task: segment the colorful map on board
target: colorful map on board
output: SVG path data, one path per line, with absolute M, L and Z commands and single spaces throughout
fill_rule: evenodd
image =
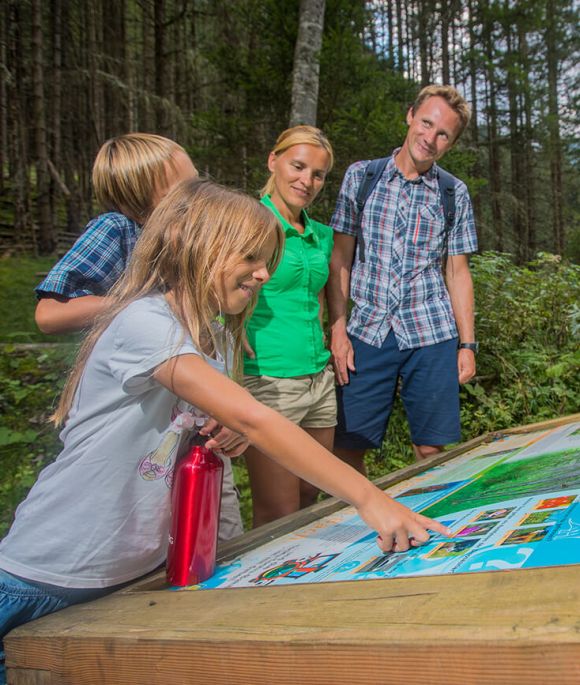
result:
M 427 544 L 404 553 L 381 553 L 376 544 L 376 533 L 365 525 L 351 506 L 279 538 L 218 567 L 213 577 L 193 589 L 259 586 L 416 576 L 576 564 L 580 564 L 580 422 L 549 430 L 501 437 L 478 447 L 443 465 L 435 467 L 388 490 L 389 494 L 414 510 L 441 521 L 453 532 L 450 538 L 434 535 Z

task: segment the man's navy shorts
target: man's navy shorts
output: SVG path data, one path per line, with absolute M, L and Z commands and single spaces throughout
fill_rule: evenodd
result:
M 380 446 L 386 431 L 398 384 L 401 377 L 401 395 L 410 427 L 413 444 L 440 446 L 460 440 L 459 388 L 457 362 L 457 338 L 420 348 L 399 351 L 394 334 L 391 329 L 381 348 L 374 347 L 354 337 L 350 337 L 354 351 L 355 373 L 349 373 L 350 383 L 338 387 L 338 424 L 335 437 L 335 446 L 344 449 L 366 449 Z

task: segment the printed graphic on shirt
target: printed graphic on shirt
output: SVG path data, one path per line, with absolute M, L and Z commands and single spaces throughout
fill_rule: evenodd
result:
M 142 479 L 152 481 L 164 478 L 167 487 L 171 488 L 176 457 L 181 438 L 184 431 L 190 431 L 195 428 L 199 429 L 205 422 L 208 417 L 192 406 L 179 399 L 172 411 L 170 425 L 162 437 L 160 445 L 141 459 L 138 469 Z

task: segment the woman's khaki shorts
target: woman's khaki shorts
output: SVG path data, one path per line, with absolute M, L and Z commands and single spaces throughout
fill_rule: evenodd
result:
M 331 366 L 327 365 L 322 371 L 314 374 L 288 378 L 280 378 L 268 376 L 244 376 L 244 386 L 258 401 L 275 410 L 296 424 L 304 428 L 321 428 L 334 427 L 337 422 L 337 412 L 334 374 Z

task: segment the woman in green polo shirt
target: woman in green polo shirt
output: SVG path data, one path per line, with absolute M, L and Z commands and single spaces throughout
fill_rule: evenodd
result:
M 286 239 L 283 257 L 271 280 L 261 289 L 257 305 L 247 326 L 248 346 L 244 361 L 244 386 L 258 399 L 299 425 L 327 449 L 332 450 L 336 417 L 335 377 L 328 363 L 330 353 L 325 347 L 322 326 L 323 297 L 333 243 L 332 228 L 311 219 L 305 211 L 321 190 L 333 162 L 333 151 L 328 139 L 315 127 L 302 125 L 288 129 L 279 136 L 268 158 L 269 179 L 262 191 L 262 203 L 276 215 L 285 231 Z M 253 499 L 253 523 L 257 526 L 293 512 L 314 502 L 318 493 L 316 489 L 282 468 L 253 447 L 247 450 L 246 459 Z

